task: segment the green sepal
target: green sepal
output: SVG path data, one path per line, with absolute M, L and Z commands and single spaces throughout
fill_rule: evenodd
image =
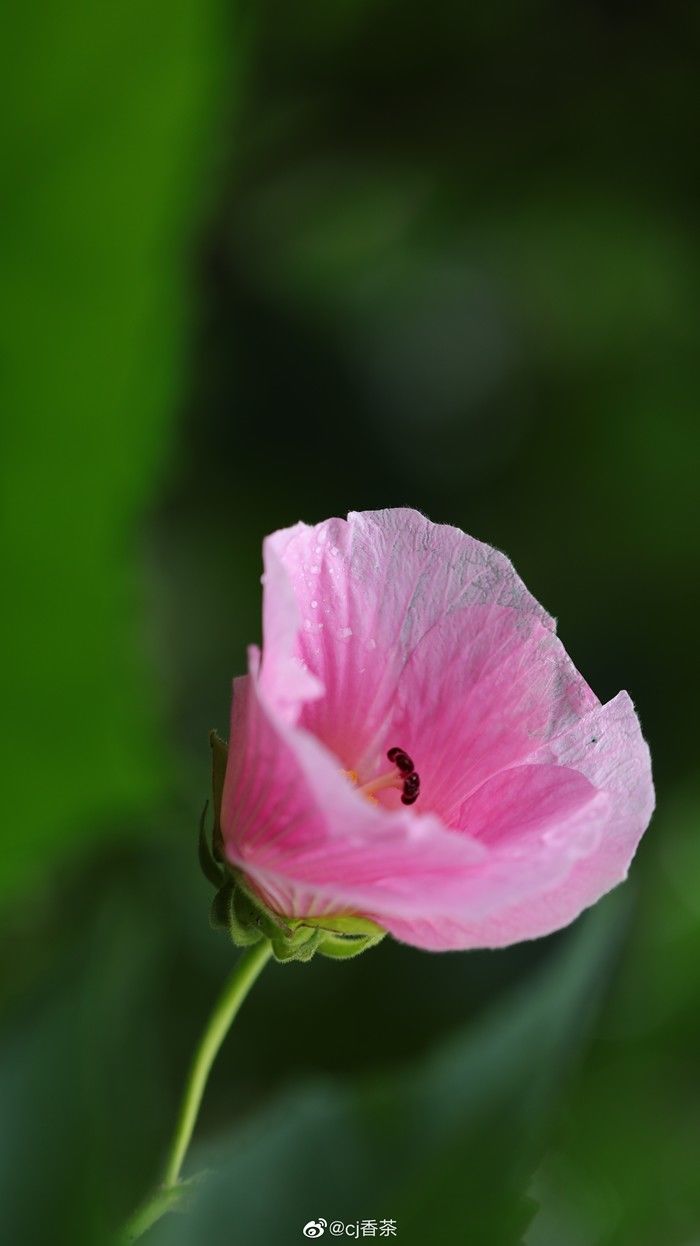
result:
M 211 845 L 206 830 L 206 820 L 209 802 L 206 802 L 200 819 L 198 845 L 198 854 L 200 866 L 207 880 L 218 889 L 225 885 L 226 873 L 226 865 L 221 826 L 221 808 L 228 753 L 228 747 L 213 729 L 209 736 L 212 755 L 212 809 L 213 819 Z
M 344 914 L 303 918 L 301 924 L 317 929 L 321 937 L 316 948 L 321 954 L 333 959 L 348 959 L 356 956 L 374 946 L 384 938 L 386 931 L 376 923 L 369 919 L 358 915 Z
M 370 919 L 358 915 L 346 914 L 312 917 L 303 917 L 303 925 L 317 927 L 326 932 L 347 936 L 384 935 L 384 929 Z
M 213 928 L 228 931 L 230 927 L 233 889 L 228 879 L 216 893 L 212 901 L 210 909 L 210 923 Z
M 320 945 L 321 936 L 319 931 L 299 926 L 293 933 L 291 938 L 275 937 L 270 939 L 274 958 L 281 963 L 296 961 L 305 962 L 310 960 Z
M 276 939 L 291 939 L 294 934 L 294 927 L 273 911 L 249 888 L 241 873 L 231 870 L 234 887 L 234 908 L 239 920 L 245 925 L 254 924 L 272 941 Z
M 218 890 L 211 907 L 211 923 L 214 928 L 225 930 L 238 947 L 250 946 L 263 938 L 269 939 L 274 957 L 280 963 L 295 961 L 306 962 L 317 952 L 332 959 L 347 959 L 358 955 L 380 942 L 386 932 L 368 919 L 346 915 L 331 917 L 286 920 L 270 909 L 249 887 L 246 881 L 238 871 L 229 869 L 224 872 L 225 880 Z
M 209 842 L 206 829 L 206 818 L 209 805 L 208 800 L 204 806 L 200 820 L 199 828 L 198 849 L 199 864 L 207 880 L 218 889 L 224 881 L 224 874 L 221 867 L 214 858 Z
M 259 922 L 249 919 L 247 914 L 241 915 L 235 883 L 231 883 L 231 898 L 229 912 L 229 920 L 227 929 L 230 937 L 237 947 L 246 947 L 258 942 L 264 937 L 264 933 Z
M 249 946 L 259 941 L 264 935 L 258 924 L 241 921 L 236 911 L 235 883 L 229 875 L 225 882 L 213 899 L 210 912 L 210 923 L 213 928 L 222 930 L 228 933 L 237 946 Z
M 317 950 L 321 955 L 334 959 L 348 959 L 359 955 L 370 948 L 378 944 L 385 937 L 386 931 L 380 929 L 378 933 L 372 934 L 351 936 L 328 933 L 323 936 Z
M 221 827 L 221 809 L 228 756 L 228 746 L 215 730 L 211 730 L 209 738 L 212 755 L 212 780 L 213 814 L 212 848 L 215 859 L 223 863 L 225 859 L 225 855 Z

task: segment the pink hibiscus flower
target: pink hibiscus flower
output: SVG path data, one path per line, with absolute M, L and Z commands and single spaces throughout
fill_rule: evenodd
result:
M 249 674 L 234 681 L 230 749 L 220 813 L 223 850 L 230 864 L 272 911 L 290 919 L 359 914 L 406 943 L 433 950 L 500 946 L 546 934 L 565 925 L 623 879 L 655 805 L 649 756 L 630 697 L 623 691 L 603 706 L 566 655 L 552 620 L 526 589 L 505 555 L 449 526 L 433 524 L 412 509 L 357 513 L 311 526 L 300 523 L 265 540 L 263 651 L 250 650 Z

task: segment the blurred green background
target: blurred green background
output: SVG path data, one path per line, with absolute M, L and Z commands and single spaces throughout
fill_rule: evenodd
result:
M 400 3 L 396 0 L 237 4 L 206 0 L 91 5 L 81 0 L 13 8 L 2 43 L 2 278 L 3 826 L 0 862 L 0 1198 L 3 1242 L 104 1243 L 157 1177 L 189 1054 L 235 952 L 207 926 L 208 889 L 195 864 L 196 824 L 208 787 L 208 728 L 226 730 L 230 681 L 259 632 L 261 537 L 276 527 L 360 508 L 410 504 L 504 549 L 559 623 L 564 643 L 602 700 L 629 688 L 652 746 L 659 808 L 626 887 L 561 935 L 504 951 L 434 956 L 389 943 L 354 962 L 271 967 L 254 993 L 216 1065 L 188 1169 L 211 1168 L 189 1216 L 170 1216 L 152 1235 L 160 1246 L 287 1246 L 309 1219 L 396 1218 L 399 1241 L 502 1246 L 694 1246 L 700 1241 L 700 793 L 697 782 L 700 573 L 697 485 L 700 428 L 697 95 L 698 9 L 681 3 Z

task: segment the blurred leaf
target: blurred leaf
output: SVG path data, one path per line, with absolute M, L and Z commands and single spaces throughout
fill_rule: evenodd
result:
M 696 1088 L 700 1027 L 697 968 L 700 958 L 700 854 L 698 850 L 700 807 L 697 790 L 690 789 L 663 808 L 652 830 L 655 854 L 649 863 L 654 884 L 641 898 L 626 948 L 620 984 L 603 1013 L 589 1058 L 571 1090 L 568 1112 L 556 1145 L 538 1173 L 536 1189 L 544 1208 L 532 1227 L 531 1246 L 558 1246 L 562 1242 L 583 1246 L 659 1246 L 689 1246 L 700 1223 L 700 1184 L 697 1179 L 700 1130 Z
M 3 1240 L 21 1243 L 43 1242 L 50 1226 L 50 1241 L 57 1246 L 94 1246 L 112 1239 L 111 1227 L 122 1212 L 125 1198 L 138 1199 L 144 1172 L 153 1173 L 159 1161 L 163 1108 L 163 1038 L 157 1027 L 164 1008 L 162 980 L 163 949 L 168 936 L 162 910 L 149 909 L 124 881 L 104 895 L 100 909 L 86 914 L 82 937 L 61 966 L 43 979 L 41 993 L 36 993 L 5 1033 L 0 1048 L 0 1203 L 3 1220 Z
M 415 1243 L 450 1241 L 505 1246 L 519 1242 L 533 1210 L 525 1194 L 530 1175 L 541 1151 L 556 1092 L 585 1039 L 618 944 L 620 909 L 613 901 L 589 917 L 535 979 L 520 986 L 511 999 L 418 1064 L 348 1088 L 326 1081 L 290 1092 L 251 1123 L 240 1128 L 211 1151 L 192 1155 L 190 1167 L 216 1170 L 199 1191 L 189 1215 L 166 1218 L 153 1232 L 153 1246 L 229 1246 L 232 1235 L 249 1246 L 277 1246 L 298 1240 L 303 1225 L 311 1218 L 340 1219 L 351 1223 L 368 1217 L 397 1219 L 401 1241 Z M 343 1017 L 317 1019 L 319 1041 L 332 1041 L 332 1027 L 343 1025 Z
M 219 73 L 221 11 L 217 0 L 90 5 L 83 0 L 45 0 L 36 8 L 15 7 L 3 33 L 2 173 L 3 194 L 0 406 L 4 417 L 2 465 L 3 653 L 10 656 L 3 683 L 5 781 L 3 787 L 4 844 L 0 888 L 13 888 L 70 846 L 78 835 L 90 836 L 156 796 L 163 776 L 155 733 L 160 722 L 156 676 L 146 674 L 146 638 L 137 622 L 144 589 L 134 573 L 134 533 L 152 484 L 166 459 L 172 419 L 182 381 L 186 255 L 212 142 L 208 137 Z

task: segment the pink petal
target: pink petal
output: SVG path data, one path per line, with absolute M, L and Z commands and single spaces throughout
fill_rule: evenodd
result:
M 389 714 L 400 675 L 412 651 L 445 615 L 466 605 L 497 602 L 540 617 L 550 628 L 553 624 L 521 583 L 506 557 L 452 527 L 431 524 L 416 511 L 402 509 L 350 514 L 347 520 L 332 519 L 313 527 L 302 524 L 275 534 L 265 541 L 265 590 L 262 688 L 275 706 L 287 706 L 296 697 L 303 724 L 350 767 L 364 751 L 369 734 L 376 733 Z M 279 677 L 289 659 L 300 661 L 324 684 L 324 696 L 312 704 Z
M 421 776 L 421 811 L 435 810 L 447 825 L 457 825 L 460 806 L 471 790 L 501 768 L 523 759 L 537 743 L 598 703 L 554 635 L 554 623 L 526 589 L 505 556 L 450 526 L 432 524 L 416 511 L 405 509 L 351 514 L 346 521 L 335 518 L 312 528 L 302 524 L 269 537 L 265 544 L 264 657 L 261 684 L 265 696 L 290 722 L 297 721 L 326 745 L 348 769 L 360 771 L 364 782 L 386 768 L 386 749 L 398 745 L 413 757 Z M 398 795 L 384 800 L 397 805 Z
M 526 939 L 542 936 L 567 924 L 625 878 L 638 843 L 654 810 L 654 797 L 649 753 L 629 696 L 623 692 L 606 705 L 594 709 L 585 718 L 534 753 L 531 760 L 548 768 L 552 764 L 572 767 L 607 795 L 610 808 L 602 823 L 599 842 L 582 855 L 573 854 L 564 875 L 555 885 L 549 885 L 545 873 L 539 893 L 478 918 L 465 905 L 461 919 L 426 913 L 422 920 L 407 922 L 388 919 L 385 924 L 396 938 L 423 948 L 437 950 L 503 946 Z M 567 846 L 567 831 L 564 825 L 554 832 L 552 847 Z
M 323 685 L 308 669 L 302 660 L 297 642 L 301 626 L 299 607 L 295 597 L 291 580 L 272 540 L 268 538 L 265 544 L 265 559 L 263 611 L 263 625 L 265 640 L 265 661 L 261 676 L 261 686 L 274 701 L 278 709 L 291 721 L 296 721 L 300 704 L 323 694 Z
M 566 852 L 575 849 L 571 836 L 563 837 L 558 834 L 559 826 L 567 823 L 571 815 L 587 806 L 597 795 L 597 788 L 580 772 L 567 766 L 540 764 L 530 764 L 503 770 L 486 782 L 463 803 L 461 815 L 466 832 L 495 851 L 519 855 L 541 842 L 550 845 L 554 843 Z M 598 845 L 599 834 L 576 843 L 575 855 L 584 855 Z
M 527 759 L 538 745 L 578 720 L 583 709 L 597 704 L 597 700 L 571 663 L 557 636 L 534 615 L 495 605 L 478 605 L 458 610 L 440 621 L 408 657 L 397 686 L 390 716 L 376 741 L 378 756 L 384 741 L 400 744 L 413 759 L 421 779 L 421 810 L 435 810 L 447 826 L 464 827 L 463 809 L 470 794 L 492 776 Z

